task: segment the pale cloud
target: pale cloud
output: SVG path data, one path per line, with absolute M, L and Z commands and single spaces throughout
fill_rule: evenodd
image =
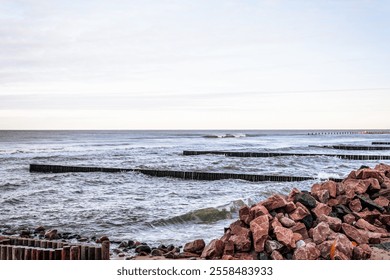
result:
M 382 105 L 389 102 L 390 31 L 384 27 L 389 25 L 388 13 L 390 5 L 384 1 L 374 4 L 363 1 L 328 1 L 324 2 L 298 1 L 107 1 L 88 1 L 0 0 L 0 109 L 1 113 L 0 128 L 40 128 L 40 116 L 34 112 L 51 115 L 52 122 L 41 126 L 56 128 L 71 128 L 70 115 L 76 112 L 104 111 L 106 118 L 127 128 L 133 128 L 132 124 L 118 120 L 129 114 L 125 110 L 134 110 L 141 116 L 146 128 L 185 128 L 182 123 L 184 119 L 191 129 L 209 126 L 236 128 L 265 128 L 265 124 L 255 120 L 267 117 L 259 111 L 271 112 L 275 115 L 266 126 L 272 128 L 300 128 L 322 126 L 327 128 L 353 125 L 358 117 L 358 111 L 368 108 L 370 117 L 380 119 L 384 116 Z M 74 128 L 98 128 L 99 124 L 81 117 L 74 124 Z M 349 114 L 335 113 L 350 104 L 358 109 Z M 370 98 L 380 98 L 383 102 L 376 106 L 363 106 L 372 103 Z M 313 117 L 312 106 L 332 106 L 317 110 L 318 115 Z M 157 121 L 161 112 L 169 112 L 164 122 Z M 219 117 L 230 110 L 233 121 Z M 348 89 L 373 89 L 384 88 L 379 91 L 356 91 Z M 333 116 L 341 116 L 335 121 L 328 108 L 333 108 Z M 282 122 L 287 116 L 292 119 L 291 123 Z M 142 121 L 136 126 L 142 127 Z

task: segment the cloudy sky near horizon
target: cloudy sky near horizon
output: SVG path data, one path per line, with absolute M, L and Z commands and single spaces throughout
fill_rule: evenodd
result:
M 390 70 L 390 1 L 352 1 L 204 0 L 195 1 L 179 0 L 146 0 L 142 1 L 118 0 L 51 1 L 47 0 L 0 0 L 0 129 L 305 129 L 390 128 Z

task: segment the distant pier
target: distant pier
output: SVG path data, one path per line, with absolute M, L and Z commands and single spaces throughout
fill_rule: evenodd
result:
M 390 142 L 372 142 L 372 145 L 390 145 Z
M 318 156 L 337 157 L 342 159 L 353 160 L 390 160 L 390 156 L 386 155 L 351 155 L 343 154 L 345 155 L 337 154 L 314 154 L 294 153 L 290 153 L 268 152 L 238 152 L 216 151 L 183 151 L 183 155 L 191 156 L 198 155 L 212 154 L 219 155 L 224 155 L 230 157 L 279 157 L 294 156 L 311 157 Z
M 157 177 L 170 177 L 188 180 L 207 180 L 212 181 L 212 180 L 235 179 L 250 181 L 252 182 L 265 181 L 284 182 L 301 181 L 319 179 L 312 177 L 294 176 L 272 175 L 243 174 L 229 173 L 198 172 L 190 171 L 155 170 L 149 169 L 140 169 L 118 168 L 108 168 L 92 167 L 72 166 L 52 165 L 30 164 L 30 172 L 53 173 L 80 172 L 138 172 L 147 175 Z M 329 178 L 329 179 L 338 182 L 342 179 L 334 178 Z
M 326 148 L 332 149 L 347 150 L 363 150 L 367 151 L 372 150 L 390 150 L 390 147 L 382 146 L 366 146 L 348 145 L 331 145 L 317 146 L 311 145 L 308 147 Z

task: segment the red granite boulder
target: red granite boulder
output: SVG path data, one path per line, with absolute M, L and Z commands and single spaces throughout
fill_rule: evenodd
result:
M 357 242 L 357 244 L 368 244 L 369 242 L 369 238 L 367 233 L 360 231 L 354 227 L 348 224 L 344 223 L 342 225 L 342 230 L 348 238 Z
M 270 197 L 262 203 L 263 206 L 267 208 L 268 211 L 274 210 L 280 208 L 285 207 L 287 203 L 286 199 L 282 196 L 277 194 Z
M 327 205 L 323 203 L 317 203 L 316 207 L 311 210 L 315 215 L 317 217 L 318 217 L 324 214 L 325 215 L 329 215 L 331 213 L 332 209 L 332 208 Z
M 224 250 L 224 244 L 221 240 L 217 239 L 214 239 L 205 247 L 201 255 L 201 258 L 210 259 L 219 259 L 222 257 Z
M 324 222 L 320 222 L 313 230 L 313 240 L 315 244 L 319 244 L 324 242 L 332 232 L 328 224 Z
M 262 216 L 258 217 L 250 222 L 250 229 L 252 233 L 254 246 L 255 251 L 259 253 L 260 252 L 264 251 L 265 240 L 266 241 L 268 237 L 269 227 L 269 220 L 267 215 Z
M 185 244 L 183 250 L 185 252 L 193 253 L 196 254 L 200 254 L 202 253 L 205 246 L 205 243 L 203 239 L 198 239 L 191 242 Z
M 295 260 L 315 260 L 319 258 L 321 254 L 319 249 L 315 246 L 317 245 L 313 243 L 308 243 L 298 248 L 294 251 L 293 258 Z
M 282 244 L 286 246 L 291 249 L 296 247 L 294 238 L 294 234 L 292 230 L 290 229 L 285 228 L 281 226 L 277 226 L 276 228 L 275 226 L 274 233 L 275 235 L 277 240 Z

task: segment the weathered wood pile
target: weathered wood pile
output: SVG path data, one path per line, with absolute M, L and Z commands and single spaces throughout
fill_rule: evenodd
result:
M 312 185 L 310 192 L 300 191 L 294 188 L 288 196 L 276 194 L 261 202 L 251 207 L 245 206 L 240 209 L 238 220 L 225 229 L 224 235 L 219 239 L 212 240 L 206 247 L 202 239 L 187 243 L 184 247 L 184 251 L 205 259 L 223 259 L 227 260 L 242 259 L 273 259 L 277 260 L 288 259 L 305 260 L 328 259 L 369 259 L 372 250 L 370 245 L 380 243 L 386 238 L 390 237 L 390 215 L 389 211 L 390 189 L 390 165 L 379 164 L 374 169 L 364 168 L 352 172 L 341 182 L 328 181 Z
M 101 241 L 101 246 L 81 244 L 75 244 L 54 240 L 52 240 L 56 234 L 56 230 L 50 230 L 45 235 L 45 239 L 24 238 L 12 236 L 0 236 L 0 260 L 106 260 L 110 259 L 110 242 L 107 238 L 102 240 Z

